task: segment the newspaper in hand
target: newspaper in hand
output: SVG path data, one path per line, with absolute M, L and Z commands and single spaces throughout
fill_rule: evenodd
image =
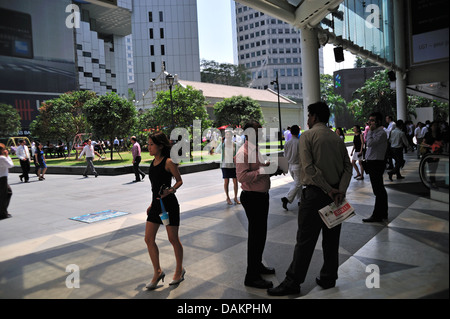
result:
M 329 205 L 326 206 L 319 210 L 320 216 L 326 225 L 330 229 L 338 225 L 347 219 L 355 215 L 353 207 L 348 203 L 345 198 L 342 203 L 338 206 L 333 202 Z

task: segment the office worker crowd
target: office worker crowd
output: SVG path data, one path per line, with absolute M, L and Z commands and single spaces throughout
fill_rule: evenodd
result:
M 340 204 L 345 199 L 352 176 L 358 184 L 364 182 L 364 177 L 368 175 L 374 195 L 374 207 L 370 217 L 362 220 L 367 223 L 380 222 L 388 218 L 388 197 L 384 184 L 384 174 L 387 170 L 390 181 L 395 174 L 397 179 L 402 179 L 401 170 L 405 162 L 403 155 L 404 151 L 416 151 L 424 148 L 418 154 L 437 151 L 448 151 L 448 127 L 439 123 L 429 123 L 429 131 L 420 136 L 410 124 L 376 112 L 370 115 L 363 130 L 356 124 L 353 129 L 355 135 L 350 158 L 341 133 L 332 131 L 328 125 L 330 110 L 326 103 L 318 102 L 307 106 L 309 128 L 300 134 L 299 126 L 290 127 L 290 136 L 284 151 L 293 181 L 288 193 L 280 199 L 284 209 L 297 198 L 298 202 L 298 220 L 295 246 L 292 255 L 284 257 L 291 260 L 289 267 L 285 270 L 285 279 L 276 287 L 262 275 L 274 274 L 277 270 L 262 263 L 267 236 L 271 181 L 272 177 L 283 173 L 280 169 L 271 167 L 271 163 L 264 160 L 258 145 L 261 140 L 261 124 L 255 121 L 246 122 L 243 135 L 239 137 L 239 143 L 233 139 L 231 132 L 227 131 L 218 149 L 222 152 L 222 161 L 227 158 L 226 164 L 221 165 L 227 205 L 233 204 L 228 192 L 229 179 L 233 180 L 234 205 L 242 204 L 248 223 L 246 262 L 244 285 L 267 290 L 268 295 L 277 296 L 298 294 L 309 270 L 309 266 L 320 234 L 322 233 L 323 263 L 321 269 L 311 269 L 317 274 L 316 283 L 324 289 L 334 287 L 338 278 L 340 225 L 328 229 L 318 214 L 318 210 L 331 203 Z M 178 167 L 170 158 L 171 143 L 164 133 L 155 133 L 148 138 L 148 150 L 153 157 L 148 174 L 151 185 L 151 200 L 148 207 L 145 231 L 145 241 L 153 268 L 153 277 L 145 287 L 150 290 L 157 289 L 164 280 L 167 271 L 160 262 L 159 251 L 156 241 L 156 233 L 161 225 L 165 226 L 169 241 L 172 245 L 176 262 L 172 280 L 168 285 L 178 285 L 185 280 L 186 270 L 183 264 L 183 247 L 179 232 L 182 222 L 179 202 L 175 194 L 183 183 Z M 12 162 L 4 145 L 0 145 L 0 218 L 10 217 L 7 210 L 12 194 L 8 181 L 8 171 Z M 136 138 L 131 137 L 135 182 L 144 179 L 146 175 L 139 167 L 141 159 L 140 146 Z M 29 163 L 22 166 L 23 173 L 20 178 L 28 181 Z M 96 156 L 87 142 L 86 154 Z M 98 177 L 89 159 L 85 174 L 89 168 Z M 169 214 L 168 223 L 164 219 L 165 211 Z M 29 154 L 24 150 L 20 153 L 28 158 Z M 242 191 L 238 199 L 239 184 Z M 388 124 L 383 127 L 383 119 Z

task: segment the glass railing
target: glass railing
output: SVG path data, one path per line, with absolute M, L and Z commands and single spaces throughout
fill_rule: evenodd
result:
M 421 180 L 425 186 L 430 189 L 443 190 L 449 190 L 449 154 L 434 154 L 430 153 L 425 155 L 421 160 L 419 167 L 419 172 Z

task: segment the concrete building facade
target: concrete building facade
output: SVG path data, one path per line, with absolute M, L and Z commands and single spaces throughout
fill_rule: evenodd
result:
M 259 89 L 275 88 L 270 83 L 278 76 L 280 87 L 280 93 L 298 101 L 302 101 L 302 89 L 303 91 L 302 79 L 303 75 L 301 53 L 301 43 L 300 30 L 278 19 L 257 10 L 253 9 L 249 6 L 236 2 L 235 9 L 238 63 L 245 66 L 251 72 L 251 82 L 249 87 Z M 320 49 L 320 63 L 321 73 L 323 73 L 323 54 Z
M 132 23 L 132 35 L 134 63 L 134 89 L 137 100 L 141 99 L 143 94 L 149 89 L 150 81 L 156 79 L 160 73 L 163 65 L 182 78 L 200 82 L 200 65 L 197 10 L 196 0 L 183 0 L 182 2 L 174 0 L 133 0 Z

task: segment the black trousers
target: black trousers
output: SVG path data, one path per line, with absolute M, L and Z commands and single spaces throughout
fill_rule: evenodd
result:
M 141 156 L 136 156 L 136 157 L 133 164 L 133 168 L 135 175 L 135 179 L 136 181 L 140 181 L 141 179 L 141 175 L 145 175 L 145 174 L 139 167 L 139 165 L 141 161 Z
M 381 160 L 371 160 L 367 161 L 368 171 L 373 192 L 375 196 L 375 204 L 373 212 L 372 217 L 379 219 L 384 219 L 388 217 L 388 198 L 386 190 L 384 184 L 383 176 L 385 169 L 385 162 Z
M 400 170 L 402 165 L 403 165 L 404 161 L 403 151 L 403 147 L 401 148 L 391 148 L 392 154 L 392 156 L 395 162 L 395 164 L 394 168 L 391 172 L 392 174 L 396 174 L 397 178 L 399 176 L 401 176 Z
M 20 160 L 21 170 L 22 168 L 22 173 L 19 177 L 25 178 L 24 179 L 26 183 L 29 179 L 30 164 L 30 160 L 28 159 L 26 160 Z
M 8 214 L 8 210 L 7 210 L 12 196 L 12 192 L 11 188 L 8 184 L 8 179 L 5 175 L 4 177 L 0 177 L 0 218 L 6 218 Z
M 242 191 L 240 196 L 240 200 L 244 208 L 248 221 L 248 233 L 247 256 L 247 279 L 254 279 L 259 277 L 262 266 L 262 257 L 265 246 L 267 234 L 267 226 L 269 207 L 269 194 L 260 192 Z
M 332 199 L 319 188 L 314 186 L 307 186 L 302 192 L 298 216 L 298 227 L 296 245 L 295 244 L 293 259 L 286 273 L 286 280 L 293 285 L 299 285 L 304 282 L 315 248 L 320 232 L 322 231 L 323 265 L 320 271 L 320 278 L 326 280 L 335 280 L 338 278 L 339 256 L 339 245 L 341 225 L 336 226 L 330 229 L 326 226 L 320 217 L 318 210 L 331 203 Z

